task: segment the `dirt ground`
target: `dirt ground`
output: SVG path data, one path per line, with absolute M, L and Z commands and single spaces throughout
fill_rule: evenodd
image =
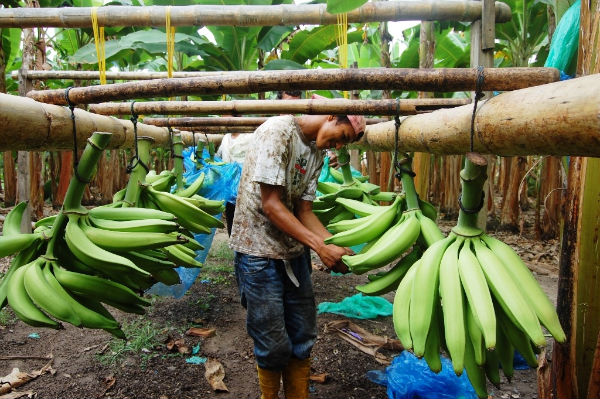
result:
M 145 316 L 129 315 L 115 311 L 116 318 L 127 328 L 131 339 L 126 346 L 103 331 L 83 330 L 68 325 L 65 330 L 58 331 L 30 327 L 15 319 L 11 312 L 5 310 L 0 315 L 0 376 L 5 376 L 15 368 L 28 372 L 40 369 L 48 360 L 25 357 L 52 356 L 51 371 L 17 389 L 45 398 L 257 398 L 259 394 L 251 341 L 245 331 L 245 312 L 239 301 L 232 265 L 232 256 L 227 246 L 227 235 L 222 231 L 218 231 L 204 269 L 190 291 L 180 299 L 153 297 L 153 304 Z M 365 375 L 368 370 L 385 369 L 371 357 L 332 334 L 325 333 L 324 328 L 327 323 L 344 317 L 331 314 L 319 314 L 318 318 L 319 336 L 313 351 L 313 374 L 327 373 L 326 383 L 311 382 L 311 398 L 387 398 L 386 388 L 369 381 Z M 530 267 L 552 300 L 556 300 L 558 260 L 556 241 L 542 242 L 512 234 L 500 233 L 499 237 L 517 250 Z M 313 279 L 317 303 L 325 301 L 338 301 L 357 292 L 353 287 L 366 281 L 366 276 L 334 276 L 315 269 Z M 216 359 L 223 365 L 228 392 L 214 392 L 204 376 L 205 366 L 185 363 L 191 355 L 167 350 L 167 343 L 178 339 L 180 346 L 199 349 L 197 356 Z M 536 371 L 530 370 L 517 371 L 511 384 L 504 380 L 501 389 L 489 386 L 490 398 L 537 398 Z M 381 317 L 375 320 L 353 320 L 356 324 L 377 335 L 395 337 L 391 317 Z M 191 327 L 214 328 L 217 334 L 207 339 L 184 334 Z M 0 273 L 5 270 L 8 262 L 0 259 Z M 454 222 L 445 222 L 442 229 L 447 231 Z M 391 302 L 393 293 L 385 296 Z M 319 259 L 314 259 L 315 266 L 319 266 Z M 31 337 L 36 332 L 39 338 Z

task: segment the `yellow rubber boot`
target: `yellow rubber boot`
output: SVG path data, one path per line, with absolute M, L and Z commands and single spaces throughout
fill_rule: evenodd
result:
M 278 399 L 278 395 L 280 387 L 281 375 L 282 375 L 281 371 L 269 370 L 261 368 L 257 366 L 259 385 L 261 393 L 261 399 Z
M 309 394 L 310 362 L 310 358 L 302 360 L 292 357 L 283 372 L 283 381 L 285 397 L 287 399 L 307 399 Z

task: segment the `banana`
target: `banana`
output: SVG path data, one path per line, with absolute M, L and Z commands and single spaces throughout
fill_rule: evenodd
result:
M 8 269 L 0 282 L 0 309 L 7 305 L 7 291 L 8 283 L 12 274 L 15 270 L 24 265 L 29 263 L 35 259 L 38 255 L 39 249 L 41 246 L 40 242 L 29 247 L 25 249 L 17 254 L 12 260 Z
M 23 214 L 27 208 L 28 202 L 24 201 L 15 206 L 6 216 L 3 226 L 3 235 L 4 237 L 21 234 L 21 223 Z
M 432 315 L 431 323 L 432 327 L 428 330 L 425 348 L 424 357 L 431 371 L 437 374 L 441 371 L 442 367 L 440 356 L 440 335 L 438 317 L 439 310 L 437 305 L 435 305 Z
M 190 204 L 183 199 L 175 195 L 169 193 L 157 191 L 150 187 L 146 187 L 146 191 L 152 198 L 155 203 L 163 210 L 167 209 L 178 217 L 178 222 L 187 228 L 183 222 L 192 222 L 211 228 L 221 228 L 225 225 L 219 220 L 202 210 Z
M 431 326 L 433 312 L 437 301 L 439 300 L 438 293 L 439 269 L 441 260 L 448 246 L 456 239 L 453 235 L 443 240 L 436 242 L 425 251 L 422 257 L 421 265 L 416 271 L 413 284 L 413 290 L 411 299 L 410 320 L 410 330 L 413 341 L 413 351 L 416 356 L 420 357 L 424 356 L 428 332 L 432 330 L 438 326 Z
M 537 358 L 531 347 L 529 339 L 526 334 L 515 325 L 505 313 L 501 307 L 497 305 L 496 310 L 497 318 L 504 334 L 510 343 L 523 357 L 529 366 L 533 368 L 537 368 L 538 364 Z
M 34 228 L 44 227 L 51 227 L 53 224 L 58 214 L 56 215 L 52 215 L 45 218 L 43 218 L 34 223 Z
M 484 367 L 486 376 L 489 380 L 496 388 L 500 389 L 500 379 L 499 366 L 500 362 L 499 357 L 497 350 L 487 350 L 485 355 L 486 359 Z
M 200 173 L 200 174 L 194 182 L 186 188 L 185 189 L 181 189 L 175 192 L 175 195 L 188 198 L 196 194 L 200 189 L 201 188 L 204 181 L 204 177 L 205 177 L 204 173 Z
M 442 305 L 446 346 L 450 355 L 455 373 L 459 376 L 463 373 L 464 365 L 465 337 L 465 322 L 463 292 L 458 267 L 458 258 L 460 247 L 463 241 L 462 237 L 458 237 L 455 242 L 451 244 L 445 252 L 440 263 L 439 278 L 439 292 L 442 301 Z
M 178 249 L 176 246 L 170 246 L 162 248 L 162 249 L 170 260 L 179 266 L 190 267 L 201 267 L 202 263 L 198 262 L 192 257 Z
M 139 267 L 147 271 L 152 274 L 157 271 L 166 269 L 170 269 L 176 267 L 176 266 L 173 262 L 166 260 L 168 258 L 160 258 L 146 252 L 130 251 L 123 254 L 123 256 L 129 259 L 133 262 Z M 164 255 L 161 251 L 159 255 Z
M 386 207 L 384 207 L 377 205 L 373 205 L 360 201 L 351 199 L 343 198 L 336 198 L 336 202 L 340 204 L 353 213 L 361 217 L 368 216 L 374 213 L 385 210 Z
M 174 182 L 176 177 L 172 174 L 165 174 L 150 184 L 153 188 L 154 189 L 158 191 L 164 191 L 169 190 L 171 186 Z
M 516 321 L 523 331 L 525 331 L 531 339 L 536 345 L 541 347 L 546 345 L 546 341 L 542 330 L 534 310 L 530 306 L 528 302 L 523 296 L 520 289 L 509 273 L 500 259 L 477 237 L 471 240 L 474 245 L 475 253 L 485 275 L 489 286 L 495 298 L 509 316 Z
M 112 208 L 103 206 L 101 207 L 97 207 L 90 209 L 88 215 L 97 219 L 103 219 L 113 221 L 128 221 L 135 220 L 158 219 L 172 221 L 176 219 L 175 215 L 170 213 L 152 209 L 142 208 Z
M 332 183 L 326 182 L 317 182 L 317 190 L 321 193 L 325 195 L 328 194 L 333 194 L 337 192 L 341 189 L 341 184 Z
M 38 327 L 48 327 L 58 329 L 62 327 L 62 325 L 48 317 L 47 315 L 37 308 L 25 289 L 24 282 L 25 273 L 32 264 L 44 262 L 44 259 L 39 258 L 15 270 L 7 284 L 7 299 L 10 306 L 19 319 L 30 325 Z
M 65 231 L 65 240 L 70 251 L 83 263 L 101 273 L 117 273 L 125 277 L 129 274 L 133 274 L 150 276 L 147 272 L 139 268 L 129 260 L 123 257 L 103 249 L 92 242 L 82 230 L 78 222 L 79 216 L 69 215 L 69 219 Z
M 83 296 L 90 297 L 113 306 L 112 304 L 117 304 L 143 306 L 149 306 L 150 302 L 140 297 L 130 289 L 123 285 L 100 277 L 83 274 L 69 271 L 59 266 L 53 267 L 53 274 L 61 285 L 70 291 Z
M 324 240 L 325 244 L 333 244 L 344 247 L 347 247 L 370 241 L 379 236 L 391 225 L 396 215 L 398 205 L 400 201 L 397 197 L 392 206 L 384 211 L 372 216 L 368 221 L 352 229 L 338 233 Z
M 42 261 L 30 264 L 25 271 L 23 282 L 27 293 L 36 306 L 54 318 L 67 322 L 75 326 L 80 327 L 83 323 L 77 314 L 76 314 L 68 301 L 48 283 L 42 269 L 48 266 Z
M 158 179 L 159 177 L 155 170 L 149 170 L 145 177 L 145 182 L 148 183 L 152 183 Z
M 345 208 L 337 204 L 329 208 L 322 210 L 313 210 L 313 212 L 321 222 L 324 226 L 328 225 L 330 220 L 345 210 Z
M 473 350 L 475 362 L 478 366 L 484 366 L 486 359 L 485 357 L 486 353 L 486 349 L 484 343 L 483 336 L 482 332 L 477 323 L 475 319 L 472 311 L 470 306 L 466 306 L 465 313 L 466 326 L 469 339 L 469 342 L 471 342 Z
M 422 250 L 415 246 L 411 252 L 404 257 L 393 267 L 388 271 L 380 276 L 376 279 L 364 285 L 361 285 L 354 287 L 365 295 L 382 295 L 397 288 L 399 283 L 404 277 L 407 272 L 422 255 Z
M 393 192 L 384 192 L 382 191 L 378 193 L 370 196 L 371 200 L 375 201 L 379 201 L 390 202 L 394 200 L 395 196 L 399 195 Z
M 488 397 L 485 374 L 484 370 L 476 364 L 473 350 L 473 346 L 470 340 L 467 335 L 466 339 L 465 352 L 465 368 L 468 377 L 475 391 L 479 398 L 483 399 L 487 399 Z
M 74 299 L 76 301 L 82 304 L 82 305 L 103 316 L 108 320 L 112 322 L 116 323 L 117 327 L 113 328 L 106 328 L 98 327 L 105 330 L 114 336 L 120 339 L 126 339 L 124 332 L 120 328 L 119 324 L 106 308 L 98 301 L 89 297 L 78 295 L 74 293 L 70 293 Z
M 20 234 L 20 233 L 16 235 L 0 236 L 0 257 L 4 257 L 15 253 L 23 250 L 35 244 L 35 242 L 41 238 L 41 234 L 34 233 L 28 234 Z
M 331 204 L 329 203 L 324 202 L 317 198 L 317 199 L 312 202 L 312 209 L 313 211 L 320 210 L 325 210 L 331 208 Z
M 92 226 L 86 222 L 85 218 L 80 218 L 79 223 L 80 227 L 89 240 L 99 247 L 107 250 L 120 252 L 157 248 L 180 243 L 184 243 L 188 241 L 183 235 L 173 233 L 169 234 L 165 233 L 141 232 L 137 232 L 134 234 L 127 232 L 100 229 Z
M 332 218 L 329 222 L 330 224 L 332 223 L 336 223 L 341 221 L 352 220 L 354 219 L 354 214 L 347 210 L 345 209 L 337 215 Z
M 345 254 L 342 258 L 343 262 L 356 274 L 361 274 L 373 269 L 384 265 L 392 261 L 398 257 L 416 241 L 420 231 L 419 222 L 413 211 L 404 214 L 397 223 L 385 232 L 373 245 L 367 252 L 360 254 L 350 256 Z
M 514 348 L 504 333 L 502 328 L 498 322 L 497 326 L 496 339 L 496 348 L 495 350 L 498 354 L 499 361 L 502 367 L 503 373 L 510 382 L 514 373 L 514 369 L 513 365 L 514 359 Z
M 64 301 L 68 303 L 71 309 L 79 319 L 81 322 L 81 326 L 89 328 L 109 330 L 116 329 L 120 326 L 113 318 L 109 318 L 102 314 L 94 310 L 89 308 L 76 299 L 62 287 L 54 275 L 52 271 L 55 265 L 49 262 L 43 269 L 43 275 L 52 290 L 54 290 L 60 297 Z
M 200 251 L 206 248 L 193 238 L 188 237 L 188 242 L 181 245 L 194 251 Z
M 495 347 L 496 325 L 496 321 L 494 309 L 491 297 L 485 276 L 477 259 L 471 250 L 471 246 L 470 239 L 467 239 L 459 253 L 459 259 L 458 266 L 462 286 L 464 290 L 474 317 L 483 334 L 485 343 L 487 349 L 492 349 Z
M 223 212 L 225 208 L 225 200 L 210 200 L 201 196 L 196 194 L 191 197 L 186 199 L 189 202 L 198 207 L 206 212 L 212 214 L 210 215 L 215 215 Z
M 338 234 L 339 233 L 357 228 L 360 228 L 363 224 L 368 223 L 373 220 L 378 218 L 377 214 L 373 215 L 369 215 L 364 217 L 348 220 L 342 220 L 335 223 L 331 222 L 326 226 L 328 230 L 334 234 Z
M 116 221 L 91 217 L 89 217 L 89 220 L 93 226 L 102 229 L 123 232 L 142 232 L 165 233 L 176 231 L 179 227 L 178 224 L 172 221 L 157 219 L 134 220 L 128 221 Z
M 566 336 L 560 324 L 556 311 L 554 307 L 527 266 L 523 262 L 516 252 L 508 245 L 490 236 L 483 234 L 481 238 L 485 243 L 501 261 L 515 282 L 521 287 L 521 291 L 527 302 L 533 309 L 540 322 L 545 326 L 555 339 L 558 342 L 562 343 L 566 341 Z
M 404 348 L 408 350 L 414 348 L 409 326 L 409 316 L 415 271 L 421 266 L 421 259 L 418 259 L 408 271 L 400 283 L 396 291 L 393 304 L 393 312 L 392 317 L 395 331 Z
M 422 211 L 416 211 L 416 215 L 419 220 L 421 229 L 421 233 L 428 247 L 434 243 L 444 238 L 444 236 L 435 222 L 423 215 Z
M 437 209 L 430 203 L 426 201 L 419 199 L 419 207 L 422 211 L 423 215 L 430 219 L 434 222 L 437 220 Z
M 185 245 L 179 244 L 175 244 L 174 247 L 191 257 L 194 258 L 197 256 L 196 252 L 193 250 L 184 246 Z
M 126 188 L 124 188 L 114 193 L 112 199 L 112 203 L 117 203 L 125 198 L 126 190 Z

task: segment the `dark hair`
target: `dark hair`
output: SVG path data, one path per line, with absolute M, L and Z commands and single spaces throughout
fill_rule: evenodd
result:
M 285 91 L 278 91 L 277 94 L 277 99 L 281 100 L 282 99 L 284 94 L 295 97 L 300 97 L 302 96 L 302 92 L 299 90 L 287 91 L 287 90 Z
M 342 123 L 346 123 L 350 125 L 354 130 L 354 128 L 347 115 L 334 115 L 336 118 L 336 125 Z M 364 132 L 361 132 L 357 134 L 355 138 L 352 142 L 355 142 L 361 139 L 364 134 Z

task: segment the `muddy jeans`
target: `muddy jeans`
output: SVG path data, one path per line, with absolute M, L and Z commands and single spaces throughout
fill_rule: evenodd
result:
M 286 273 L 284 262 L 280 260 L 258 257 L 239 253 L 235 253 L 235 271 L 242 304 L 247 310 L 247 330 L 254 342 L 254 352 L 257 363 L 261 368 L 275 370 L 284 368 L 291 357 L 302 359 L 308 358 L 317 336 L 316 321 L 316 310 L 311 278 L 311 265 L 310 258 L 305 251 L 300 257 L 289 260 L 291 268 L 299 283 L 299 287 L 295 286 Z

